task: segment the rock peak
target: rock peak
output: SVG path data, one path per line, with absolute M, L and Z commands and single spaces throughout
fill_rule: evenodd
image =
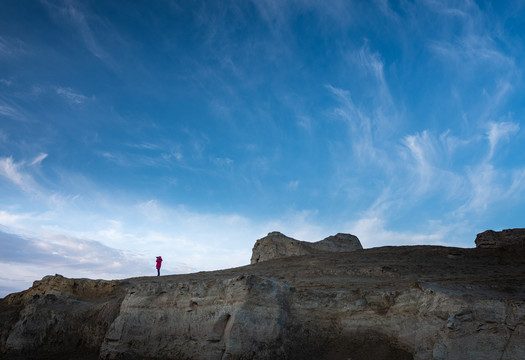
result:
M 287 236 L 277 231 L 272 231 L 266 236 L 256 241 L 252 251 L 251 264 L 269 260 L 283 258 L 293 256 L 309 255 L 317 251 L 342 252 L 360 250 L 362 246 L 358 238 L 354 235 L 341 233 L 336 234 L 314 243 L 297 240 Z
M 488 230 L 481 233 L 477 234 L 475 241 L 477 248 L 494 248 L 521 247 L 525 247 L 525 228 L 515 228 L 513 229 L 506 229 L 498 232 L 492 230 Z

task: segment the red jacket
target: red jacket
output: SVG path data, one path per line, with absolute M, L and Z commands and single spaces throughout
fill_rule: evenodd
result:
M 160 269 L 161 268 L 162 258 L 161 256 L 158 256 L 156 260 L 156 269 Z

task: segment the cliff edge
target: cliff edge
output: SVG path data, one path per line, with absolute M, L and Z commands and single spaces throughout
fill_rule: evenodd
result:
M 351 359 L 355 360 L 368 359 L 492 359 L 515 360 L 525 357 L 525 248 L 455 248 L 435 246 L 400 246 L 357 250 L 343 252 L 317 251 L 307 254 L 273 259 L 238 268 L 193 274 L 135 278 L 117 281 L 70 279 L 58 275 L 45 277 L 27 290 L 0 299 L 0 359 L 185 359 L 227 360 L 234 359 Z

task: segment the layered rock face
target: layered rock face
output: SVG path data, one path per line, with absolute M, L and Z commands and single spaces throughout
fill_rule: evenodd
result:
M 475 241 L 476 247 L 481 248 L 500 248 L 521 247 L 525 247 L 525 229 L 506 229 L 499 232 L 488 230 L 482 233 L 478 234 Z
M 27 290 L 0 300 L 0 359 L 218 359 L 354 359 L 525 359 L 525 249 L 518 248 L 510 253 L 504 249 L 465 249 L 430 246 L 407 247 L 389 247 L 343 252 L 317 251 L 310 254 L 281 258 L 233 269 L 184 275 L 136 278 L 119 281 L 67 279 L 60 276 L 46 277 Z
M 32 287 L 24 292 L 10 295 L 0 301 L 0 358 L 15 359 L 52 359 L 91 358 L 100 351 L 100 347 L 106 336 L 109 327 L 118 315 L 122 301 L 126 293 L 127 281 L 112 281 L 81 279 L 69 279 L 59 275 L 45 277 L 40 281 L 35 281 Z
M 257 240 L 252 250 L 251 264 L 269 260 L 283 258 L 293 256 L 310 255 L 318 251 L 343 252 L 352 251 L 362 249 L 362 245 L 357 237 L 353 235 L 340 233 L 326 238 L 320 241 L 312 243 L 298 240 L 288 237 L 279 232 L 271 232 L 265 237 Z

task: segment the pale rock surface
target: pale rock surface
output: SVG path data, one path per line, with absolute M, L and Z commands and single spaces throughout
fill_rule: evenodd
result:
M 464 249 L 433 246 L 388 247 L 342 252 L 317 251 L 301 256 L 292 256 L 232 269 L 183 275 L 135 278 L 119 281 L 68 279 L 58 275 L 44 278 L 29 289 L 0 300 L 0 359 L 200 359 L 204 360 L 277 359 L 363 360 L 367 359 L 418 360 L 445 359 L 495 359 L 512 360 L 525 359 L 525 249 L 518 248 L 510 253 L 504 249 Z
M 484 232 L 478 234 L 475 241 L 476 247 L 481 248 L 498 248 L 521 247 L 525 247 L 525 229 L 507 229 L 497 232 L 492 230 L 488 230 Z
M 357 237 L 353 235 L 339 233 L 314 243 L 296 240 L 285 235 L 279 232 L 270 232 L 267 236 L 256 241 L 252 251 L 251 264 L 269 260 L 283 258 L 293 256 L 311 255 L 317 251 L 344 252 L 362 249 L 362 245 Z

